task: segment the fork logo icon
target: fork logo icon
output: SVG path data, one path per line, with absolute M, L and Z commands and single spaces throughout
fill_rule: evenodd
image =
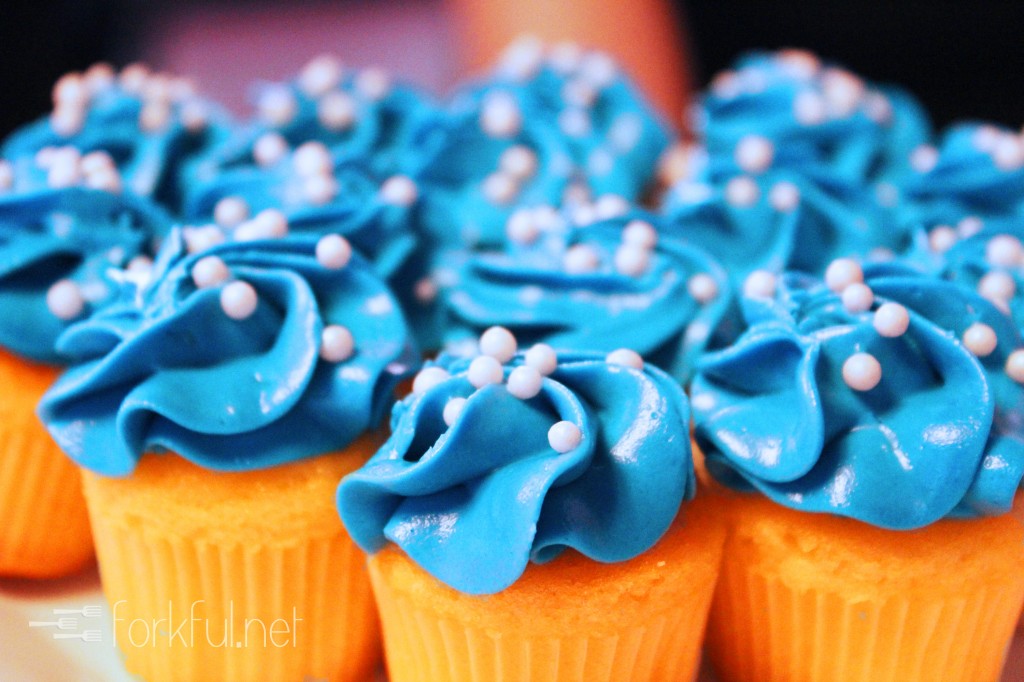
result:
M 54 618 L 50 620 L 32 621 L 27 622 L 30 628 L 44 628 L 53 630 L 51 637 L 56 640 L 77 639 L 87 642 L 98 642 L 102 640 L 102 631 L 98 628 L 88 628 L 81 630 L 80 618 L 89 619 L 98 619 L 102 614 L 101 606 L 86 606 L 79 609 L 64 609 L 60 608 L 50 610 Z

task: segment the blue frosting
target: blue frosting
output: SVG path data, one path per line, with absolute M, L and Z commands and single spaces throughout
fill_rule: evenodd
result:
M 1021 338 L 1009 319 L 971 290 L 895 263 L 866 269 L 865 280 L 875 294 L 875 306 L 896 301 L 909 309 L 910 327 L 901 337 L 883 338 L 872 326 L 872 312 L 848 313 L 837 296 L 816 280 L 794 274 L 783 277 L 773 300 L 743 299 L 744 315 L 748 327 L 734 345 L 707 357 L 691 387 L 698 443 L 706 453 L 709 471 L 730 485 L 759 490 L 777 503 L 799 510 L 838 514 L 890 529 L 918 528 L 948 516 L 994 515 L 1008 510 L 1024 471 L 1024 389 L 1005 374 L 1003 367 L 1010 352 L 1021 346 Z M 882 366 L 882 383 L 865 393 L 852 390 L 842 378 L 843 363 L 855 352 L 870 352 Z M 997 333 L 998 347 L 987 357 L 976 358 L 958 340 L 966 328 L 977 321 L 988 325 Z
M 551 226 L 531 245 L 511 243 L 504 249 L 464 255 L 453 286 L 442 293 L 447 313 L 447 339 L 449 343 L 475 338 L 491 325 L 508 327 L 523 344 L 543 342 L 559 349 L 610 351 L 627 346 L 680 379 L 685 379 L 730 305 L 730 285 L 725 271 L 704 251 L 666 234 L 659 217 L 634 208 L 624 213 L 581 226 L 562 216 L 559 226 Z M 623 245 L 623 229 L 635 220 L 661 232 L 644 271 L 640 275 L 624 274 L 615 265 L 616 252 Z M 592 249 L 598 259 L 593 271 L 569 274 L 564 264 L 568 249 L 581 246 Z M 698 301 L 688 289 L 694 275 L 709 276 L 716 292 L 710 300 Z
M 548 562 L 568 546 L 599 562 L 623 562 L 648 550 L 666 532 L 683 500 L 693 495 L 695 482 L 689 441 L 687 400 L 676 382 L 651 366 L 641 370 L 607 364 L 600 355 L 560 354 L 558 368 L 544 380 L 540 394 L 528 400 L 517 399 L 501 384 L 474 390 L 466 375 L 470 359 L 440 358 L 437 364 L 452 376 L 419 395 L 411 395 L 396 405 L 392 417 L 392 436 L 366 466 L 343 479 L 337 495 L 341 517 L 354 540 L 368 552 L 379 551 L 389 540 L 402 548 L 414 561 L 443 582 L 467 594 L 497 593 L 515 582 L 530 562 Z M 574 423 L 583 434 L 579 446 L 562 455 L 548 445 L 548 429 L 561 419 Z M 452 397 L 468 397 L 463 410 L 449 429 L 441 415 Z M 518 355 L 506 368 L 506 374 L 524 361 Z
M 825 65 L 807 52 L 783 51 L 776 53 L 752 53 L 740 59 L 731 70 L 718 75 L 693 112 L 693 126 L 707 146 L 715 172 L 733 174 L 739 169 L 734 155 L 739 142 L 752 134 L 769 140 L 775 149 L 771 167 L 789 169 L 819 180 L 838 180 L 857 183 L 897 181 L 909 171 L 910 152 L 930 140 L 930 123 L 922 107 L 910 95 L 898 89 L 873 85 L 838 67 Z
M 128 192 L 118 194 L 82 186 L 51 188 L 46 184 L 46 173 L 30 159 L 23 159 L 14 165 L 13 187 L 0 193 L 0 345 L 28 358 L 44 362 L 63 362 L 65 358 L 56 347 L 57 339 L 73 320 L 62 320 L 51 312 L 46 302 L 48 290 L 59 280 L 70 280 L 77 285 L 85 300 L 83 311 L 76 319 L 83 319 L 115 295 L 114 284 L 107 277 L 108 269 L 125 267 L 135 256 L 151 254 L 155 240 L 169 228 L 171 219 L 155 205 Z
M 154 198 L 169 208 L 177 208 L 181 197 L 183 177 L 192 163 L 225 140 L 233 124 L 224 110 L 210 101 L 197 98 L 186 83 L 163 74 L 147 75 L 133 87 L 125 86 L 124 78 L 92 86 L 80 130 L 64 132 L 47 117 L 26 126 L 12 134 L 0 148 L 0 155 L 9 159 L 29 158 L 45 147 L 73 146 L 82 152 L 105 151 L 112 157 L 129 191 L 141 196 Z M 157 100 L 168 107 L 166 123 L 147 130 L 140 123 L 144 108 Z M 188 115 L 201 115 L 205 123 L 190 129 Z
M 258 469 L 342 448 L 376 422 L 391 403 L 394 385 L 419 363 L 404 320 L 393 295 L 357 254 L 345 268 L 333 271 L 320 265 L 315 256 L 315 239 L 297 237 L 283 240 L 227 243 L 197 254 L 187 255 L 180 232 L 174 231 L 162 249 L 150 284 L 138 290 L 126 285 L 123 299 L 69 330 L 60 338 L 59 349 L 81 360 L 58 381 L 41 402 L 39 413 L 58 444 L 80 465 L 106 475 L 129 475 L 144 452 L 167 449 L 203 466 L 218 470 Z M 212 255 L 222 258 L 234 276 L 252 285 L 260 299 L 254 314 L 241 321 L 230 319 L 220 306 L 220 287 L 197 289 L 190 274 L 198 259 Z M 320 359 L 321 331 L 331 323 L 346 326 L 354 337 L 355 351 L 350 358 L 337 364 Z

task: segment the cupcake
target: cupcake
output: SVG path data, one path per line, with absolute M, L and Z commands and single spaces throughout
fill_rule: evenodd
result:
M 731 524 L 708 631 L 708 653 L 722 680 L 997 680 L 1024 596 L 1024 524 L 1009 512 L 1024 471 L 1024 352 L 1019 332 L 1006 316 L 974 291 L 895 263 L 861 269 L 853 260 L 839 260 L 828 268 L 824 282 L 804 275 L 761 276 L 742 301 L 746 329 L 734 344 L 705 358 L 692 384 L 696 439 L 717 482 L 743 492 L 715 499 Z
M 706 615 L 716 575 L 725 527 L 697 501 L 679 506 L 694 495 L 695 479 L 690 454 L 687 401 L 677 382 L 622 348 L 608 355 L 580 352 L 556 353 L 541 343 L 520 354 L 509 331 L 496 327 L 480 337 L 482 356 L 442 356 L 418 374 L 412 394 L 394 406 L 391 436 L 367 464 L 343 479 L 338 490 L 339 512 L 354 540 L 371 554 L 370 573 L 382 622 L 388 672 L 392 682 L 415 680 L 646 680 L 689 679 L 695 674 Z
M 58 336 L 73 322 L 86 318 L 112 298 L 116 284 L 108 275 L 110 268 L 135 268 L 146 263 L 154 240 L 168 228 L 169 217 L 149 202 L 122 190 L 121 178 L 108 154 L 96 151 L 83 156 L 73 147 L 61 147 L 15 161 L 0 161 L 0 375 L 7 390 L 0 403 L 0 575 L 42 578 L 69 574 L 89 563 L 93 553 L 77 469 L 61 454 L 35 416 L 36 404 L 69 359 L 55 347 Z
M 113 160 L 126 190 L 137 195 L 153 199 L 174 212 L 180 206 L 182 188 L 191 165 L 227 139 L 232 123 L 220 106 L 198 96 L 192 83 L 187 79 L 163 73 L 153 73 L 144 65 L 134 64 L 117 73 L 109 65 L 100 63 L 82 73 L 72 72 L 62 77 L 53 88 L 54 109 L 49 116 L 17 131 L 4 142 L 0 154 L 7 159 L 31 158 L 43 149 L 72 145 L 82 153 L 104 152 Z
M 182 233 L 173 232 L 145 283 L 126 287 L 121 300 L 63 334 L 57 347 L 79 361 L 44 397 L 39 412 L 55 440 L 84 471 L 85 490 L 105 594 L 112 608 L 116 638 L 129 671 L 146 679 L 366 679 L 378 661 L 379 649 L 376 618 L 363 558 L 336 518 L 331 493 L 338 477 L 362 465 L 381 438 L 375 428 L 398 381 L 418 363 L 396 300 L 368 265 L 340 236 L 228 242 L 189 254 Z M 161 621 L 171 623 L 167 633 L 154 626 L 144 639 L 140 624 Z
M 454 286 L 442 289 L 441 296 L 446 313 L 446 339 L 451 348 L 466 342 L 474 346 L 476 338 L 491 326 L 504 326 L 526 346 L 542 342 L 556 349 L 592 350 L 607 353 L 626 345 L 679 380 L 687 378 L 697 358 L 708 345 L 713 330 L 718 329 L 731 301 L 730 285 L 725 271 L 707 253 L 669 234 L 662 218 L 620 202 L 599 202 L 558 211 L 552 207 L 518 210 L 509 221 L 506 247 L 465 255 L 453 278 Z

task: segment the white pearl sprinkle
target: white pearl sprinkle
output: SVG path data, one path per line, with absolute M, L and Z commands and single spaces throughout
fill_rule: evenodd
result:
M 242 281 L 232 281 L 221 290 L 220 303 L 225 314 L 235 320 L 243 320 L 251 316 L 256 310 L 258 303 L 258 297 L 256 291 L 249 283 Z
M 47 183 L 50 188 L 63 188 L 72 186 L 78 183 L 81 179 L 81 175 L 77 158 L 57 157 L 48 170 L 47 175 Z
M 864 92 L 863 82 L 856 76 L 846 71 L 833 68 L 825 71 L 822 77 L 822 84 L 827 108 L 834 116 L 845 117 L 851 115 L 859 104 Z
M 784 68 L 787 72 L 800 79 L 807 80 L 813 77 L 819 71 L 821 64 L 817 56 L 807 50 L 792 48 L 786 48 L 776 52 L 776 58 L 780 66 Z
M 309 203 L 316 206 L 322 206 L 327 204 L 334 200 L 337 196 L 339 191 L 339 187 L 337 182 L 333 176 L 329 174 L 320 174 L 307 177 L 303 183 L 303 194 Z
M 252 152 L 255 162 L 259 165 L 265 167 L 273 165 L 285 157 L 288 152 L 288 144 L 284 137 L 277 133 L 265 133 L 255 141 Z
M 450 427 L 455 423 L 465 406 L 467 399 L 462 397 L 456 397 L 450 399 L 446 404 L 443 410 L 443 419 L 446 425 Z
M 244 221 L 249 217 L 249 207 L 246 201 L 240 197 L 234 196 L 221 198 L 215 206 L 213 215 L 215 223 L 224 228 L 232 228 Z
M 863 282 L 863 272 L 859 264 L 855 261 L 848 258 L 840 258 L 831 262 L 827 268 L 825 274 L 825 282 L 829 289 L 835 292 L 840 293 L 844 291 L 847 287 L 855 283 Z
M 1024 166 L 1024 145 L 1015 135 L 1010 134 L 1006 135 L 1001 135 L 991 152 L 994 164 L 1001 170 L 1006 171 L 1016 170 Z
M 743 287 L 744 297 L 765 299 L 774 297 L 777 284 L 777 278 L 772 272 L 764 270 L 757 270 L 750 273 L 745 280 Z
M 587 81 L 580 79 L 573 79 L 565 82 L 561 90 L 561 94 L 563 101 L 570 105 L 583 108 L 588 108 L 592 106 L 598 95 L 597 90 Z
M 566 272 L 570 274 L 583 274 L 592 272 L 596 270 L 600 261 L 599 256 L 594 248 L 585 244 L 576 244 L 568 248 L 563 257 L 563 266 Z
M 852 355 L 845 361 L 842 367 L 842 375 L 845 383 L 855 391 L 870 391 L 878 385 L 881 379 L 882 371 L 880 364 L 874 356 L 865 352 L 860 352 Z
M 577 108 L 569 108 L 563 110 L 558 116 L 558 123 L 562 132 L 569 137 L 578 138 L 584 137 L 590 133 L 592 127 L 590 117 L 585 110 Z
M 956 232 L 952 227 L 945 225 L 940 225 L 932 229 L 928 236 L 929 247 L 933 252 L 941 254 L 947 252 L 956 243 L 958 238 Z
M 348 129 L 355 123 L 357 114 L 357 106 L 355 100 L 345 92 L 335 91 L 327 94 L 320 100 L 317 106 L 317 117 L 321 124 L 330 131 L 338 132 Z
M 150 101 L 144 105 L 140 112 L 139 119 L 139 125 L 142 130 L 148 132 L 154 132 L 162 130 L 168 126 L 172 118 L 172 112 L 170 104 L 165 101 Z
M 964 346 L 977 357 L 984 357 L 990 355 L 996 348 L 998 341 L 995 331 L 988 325 L 981 323 L 974 323 L 965 330 L 962 338 Z
M 605 194 L 600 196 L 594 204 L 594 208 L 597 218 L 601 220 L 606 220 L 616 218 L 625 214 L 630 210 L 630 203 L 622 196 L 615 194 Z
M 986 246 L 986 260 L 991 264 L 998 267 L 1011 267 L 1019 265 L 1024 254 L 1024 249 L 1019 239 L 1010 235 L 1000 234 L 989 240 Z
M 800 197 L 800 192 L 796 185 L 791 182 L 785 181 L 780 181 L 773 186 L 769 192 L 769 201 L 773 208 L 780 212 L 788 212 L 794 209 L 799 205 Z
M 13 186 L 14 176 L 13 166 L 8 162 L 0 159 L 0 191 L 8 190 Z
M 874 301 L 874 295 L 870 287 L 862 283 L 858 282 L 848 285 L 842 292 L 841 296 L 843 305 L 846 310 L 851 313 L 859 313 L 869 311 Z
M 192 278 L 197 288 L 203 289 L 215 287 L 227 281 L 230 277 L 230 272 L 228 267 L 222 259 L 216 256 L 207 256 L 198 260 L 192 267 Z
M 1010 300 L 1016 293 L 1016 283 L 1013 277 L 1009 273 L 1002 271 L 993 271 L 984 275 L 979 282 L 978 287 L 978 293 L 983 297 L 989 300 L 1006 301 Z
M 195 100 L 186 102 L 182 105 L 179 111 L 179 118 L 182 124 L 190 134 L 195 135 L 205 130 L 208 124 L 209 113 L 206 105 L 202 102 Z
M 90 95 L 82 77 L 76 73 L 67 73 L 58 79 L 54 85 L 51 93 L 55 107 L 66 106 L 83 107 L 88 104 Z
M 537 155 L 528 147 L 521 145 L 515 145 L 505 150 L 499 158 L 499 170 L 521 181 L 533 176 L 536 172 L 538 165 Z
M 734 156 L 736 162 L 740 168 L 747 172 L 754 173 L 761 173 L 768 169 L 772 164 L 774 153 L 774 147 L 770 140 L 764 137 L 756 135 L 747 135 L 740 139 L 735 149 Z
M 505 50 L 501 57 L 501 69 L 513 79 L 522 81 L 530 78 L 538 71 L 542 64 L 544 47 L 542 41 L 532 36 L 526 36 L 517 39 Z
M 467 375 L 468 379 L 473 386 L 478 389 L 491 384 L 498 384 L 502 382 L 503 376 L 502 364 L 496 358 L 487 355 L 483 355 L 474 359 L 470 364 Z
M 579 446 L 582 440 L 582 433 L 577 425 L 568 421 L 559 421 L 552 426 L 548 432 L 548 437 L 549 445 L 557 452 L 561 454 L 567 453 Z
M 99 150 L 88 153 L 81 157 L 80 168 L 83 174 L 90 175 L 100 173 L 113 169 L 117 169 L 110 155 L 106 151 Z
M 616 269 L 620 274 L 631 277 L 637 277 L 645 273 L 648 269 L 650 265 L 650 251 L 641 247 L 628 244 L 624 244 L 616 249 L 614 256 L 614 264 Z
M 320 357 L 328 362 L 336 363 L 345 361 L 353 356 L 355 345 L 353 335 L 349 329 L 340 325 L 329 325 L 324 327 L 321 337 Z
M 534 368 L 528 365 L 525 365 L 514 368 L 508 377 L 507 388 L 510 394 L 519 399 L 526 400 L 533 398 L 540 393 L 543 381 L 542 375 Z
M 382 200 L 387 203 L 398 206 L 410 206 L 418 199 L 418 189 L 414 181 L 406 176 L 398 175 L 387 179 L 382 185 L 380 191 Z
M 295 170 L 299 175 L 304 177 L 318 175 L 330 174 L 333 168 L 331 154 L 325 145 L 316 141 L 310 141 L 302 144 L 295 149 L 292 156 L 292 162 Z
M 606 363 L 613 365 L 629 367 L 638 370 L 644 369 L 644 362 L 641 356 L 635 351 L 624 348 L 612 351 L 605 358 Z
M 1016 382 L 1024 384 L 1024 350 L 1019 349 L 1010 353 L 1005 364 L 1005 370 L 1008 376 Z
M 578 45 L 571 42 L 560 42 L 552 47 L 549 54 L 549 60 L 552 68 L 562 74 L 569 74 L 579 69 L 583 56 L 583 49 Z
M 496 172 L 487 176 L 482 183 L 481 190 L 485 198 L 492 203 L 501 205 L 505 205 L 511 202 L 515 197 L 518 192 L 518 184 L 515 178 L 508 174 L 501 172 Z
M 379 68 L 371 67 L 361 71 L 356 75 L 354 83 L 356 90 L 369 99 L 377 102 L 387 96 L 391 88 L 391 79 L 387 72 Z
M 342 75 L 342 66 L 339 60 L 332 55 L 320 55 L 309 62 L 305 65 L 299 75 L 298 80 L 299 87 L 307 94 L 312 97 L 319 97 L 337 85 Z
M 46 296 L 47 307 L 53 315 L 62 320 L 70 320 L 79 316 L 85 308 L 85 299 L 79 286 L 71 280 L 64 279 L 56 282 L 48 289 Z
M 883 303 L 875 312 L 873 320 L 873 326 L 880 335 L 887 338 L 895 338 L 901 336 L 907 331 L 910 322 L 909 313 L 905 307 L 897 303 Z
M 182 233 L 185 240 L 187 249 L 190 254 L 200 253 L 226 241 L 226 237 L 223 231 L 218 227 L 210 225 L 210 226 L 191 228 L 184 228 Z
M 794 115 L 799 123 L 806 126 L 818 125 L 824 121 L 826 117 L 826 108 L 825 101 L 818 95 L 811 91 L 803 91 L 798 94 L 794 100 Z
M 278 85 L 270 87 L 260 94 L 257 106 L 261 117 L 270 125 L 281 126 L 288 124 L 293 120 L 297 112 L 297 103 L 293 94 L 287 87 Z
M 64 137 L 70 137 L 80 132 L 84 126 L 85 118 L 85 114 L 83 110 L 77 107 L 67 106 L 62 106 L 55 109 L 50 116 L 50 124 L 55 133 Z
M 738 176 L 729 180 L 725 188 L 725 197 L 727 202 L 732 205 L 738 207 L 748 207 L 757 202 L 760 192 L 758 186 L 754 180 L 745 176 Z
M 920 145 L 911 152 L 910 157 L 910 164 L 913 169 L 919 173 L 927 173 L 934 169 L 939 159 L 939 152 L 933 145 Z
M 985 153 L 991 153 L 998 142 L 1002 134 L 999 129 L 991 125 L 980 125 L 974 132 L 972 136 L 972 143 L 978 151 Z
M 617 76 L 617 67 L 610 55 L 602 52 L 591 52 L 584 57 L 580 65 L 580 76 L 596 88 L 602 89 L 612 84 Z
M 622 237 L 623 243 L 645 249 L 653 249 L 657 242 L 657 232 L 653 226 L 649 223 L 641 220 L 632 220 L 623 228 Z
M 524 359 L 526 366 L 532 367 L 538 371 L 541 375 L 546 376 L 554 372 L 557 367 L 557 356 L 554 350 L 548 344 L 538 343 L 533 346 L 527 351 Z
M 281 238 L 287 235 L 288 231 L 288 222 L 284 213 L 277 209 L 264 209 L 254 216 L 251 222 L 256 225 L 261 237 L 266 238 Z
M 343 268 L 349 263 L 352 253 L 351 245 L 345 237 L 337 234 L 330 234 L 319 239 L 315 249 L 317 260 L 323 267 L 334 270 Z
M 112 193 L 120 193 L 122 189 L 122 185 L 120 176 L 116 169 L 108 168 L 85 176 L 85 185 L 90 188 L 106 191 Z
M 534 243 L 540 235 L 540 227 L 534 219 L 531 209 L 519 209 L 512 214 L 509 218 L 506 225 L 506 231 L 507 235 L 511 241 L 519 244 L 526 245 Z
M 971 215 L 965 217 L 957 224 L 956 231 L 957 235 L 962 239 L 966 239 L 980 232 L 983 228 L 984 224 L 981 218 Z
M 510 94 L 503 92 L 492 92 L 484 97 L 480 118 L 480 126 L 487 135 L 498 138 L 508 138 L 518 134 L 522 124 L 522 115 L 515 100 Z
M 437 385 L 448 379 L 450 375 L 445 369 L 435 366 L 422 369 L 416 376 L 413 382 L 412 390 L 415 395 L 422 395 Z
M 495 358 L 499 363 L 505 363 L 509 361 L 515 356 L 517 349 L 517 343 L 515 337 L 508 329 L 498 326 L 492 326 L 483 333 L 479 340 L 479 349 L 481 354 Z
M 699 304 L 706 304 L 714 300 L 719 295 L 718 286 L 714 278 L 705 273 L 699 273 L 688 279 L 687 288 L 689 293 Z

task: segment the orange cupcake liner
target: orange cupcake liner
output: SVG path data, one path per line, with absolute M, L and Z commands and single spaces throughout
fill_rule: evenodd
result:
M 48 578 L 71 574 L 89 564 L 93 557 L 93 545 L 78 469 L 55 444 L 35 414 L 36 404 L 60 372 L 57 368 L 32 363 L 0 350 L 0 385 L 10 388 L 0 396 L 0 575 L 13 577 Z
M 333 491 L 340 477 L 366 459 L 364 453 L 323 456 L 266 471 L 225 474 L 204 471 L 175 456 L 146 456 L 129 479 L 109 479 L 86 473 L 85 480 L 104 591 L 112 612 L 115 637 L 128 670 L 151 682 L 179 680 L 369 680 L 380 661 L 379 626 L 366 567 L 366 557 L 349 538 L 335 513 Z
M 393 546 L 370 558 L 371 577 L 382 621 L 386 661 L 390 682 L 484 682 L 492 680 L 516 680 L 520 682 L 587 682 L 692 680 L 699 666 L 702 639 L 724 538 L 724 526 L 697 511 L 686 513 L 655 548 L 628 562 L 602 565 L 570 551 L 548 565 L 531 565 L 521 579 L 497 596 L 464 595 L 436 581 Z

